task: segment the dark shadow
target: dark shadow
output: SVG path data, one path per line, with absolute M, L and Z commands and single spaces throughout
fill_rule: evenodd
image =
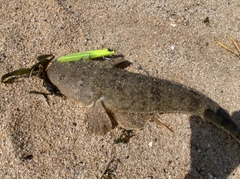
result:
M 191 137 L 191 166 L 189 172 L 185 177 L 185 179 L 203 179 L 208 178 L 227 179 L 230 175 L 234 176 L 233 170 L 240 164 L 240 146 L 237 141 L 230 136 L 222 130 L 209 123 L 202 122 L 202 120 L 192 116 L 191 115 L 190 120 L 192 132 Z M 240 120 L 240 111 L 238 111 L 233 113 L 232 118 L 238 121 Z
M 33 148 L 32 144 L 33 144 L 31 136 L 31 131 L 30 133 L 31 127 L 31 122 L 25 118 L 21 116 L 16 117 L 14 116 L 13 115 L 13 120 L 10 125 L 11 127 L 11 138 L 12 142 L 15 152 L 16 157 L 23 161 L 33 159 L 34 155 L 33 157 L 32 147 Z

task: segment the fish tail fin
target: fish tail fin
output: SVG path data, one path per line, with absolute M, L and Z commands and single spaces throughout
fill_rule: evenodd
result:
M 240 128 L 237 124 L 228 113 L 227 111 L 220 107 L 219 108 L 216 112 L 214 110 L 210 109 L 206 109 L 204 113 L 204 120 L 208 121 L 208 122 L 212 123 L 218 127 L 224 130 L 225 131 L 238 141 L 239 145 L 240 143 Z

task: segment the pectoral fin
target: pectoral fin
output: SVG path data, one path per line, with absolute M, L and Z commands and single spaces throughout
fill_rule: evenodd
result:
M 138 113 L 114 112 L 114 113 L 111 111 L 105 106 L 103 101 L 99 100 L 98 100 L 93 106 L 89 108 L 87 113 L 86 116 L 85 121 L 87 124 L 88 128 L 91 132 L 99 135 L 103 135 L 107 133 L 109 131 L 113 129 L 118 125 L 127 130 L 140 129 L 144 127 L 146 123 L 150 120 L 153 115 L 154 114 Z
M 128 130 L 139 129 L 143 128 L 146 124 L 151 118 L 153 115 L 154 114 L 138 113 L 114 112 L 114 116 L 118 123 L 121 127 Z
M 87 124 L 88 128 L 91 132 L 99 135 L 103 135 L 117 126 L 117 123 L 113 116 L 111 112 L 107 110 L 104 104 L 101 100 L 98 100 L 94 105 L 93 107 L 89 108 L 88 112 L 86 115 L 85 119 L 84 119 Z

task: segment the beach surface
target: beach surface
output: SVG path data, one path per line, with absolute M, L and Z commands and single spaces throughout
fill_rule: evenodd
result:
M 125 70 L 174 81 L 198 90 L 217 102 L 231 114 L 236 120 L 240 121 L 240 59 L 219 46 L 214 39 L 218 39 L 231 46 L 230 36 L 236 39 L 240 45 L 240 1 L 235 0 L 231 1 L 212 0 L 206 1 L 144 1 L 124 0 L 116 2 L 103 0 L 104 1 L 50 0 L 45 1 L 29 0 L 22 1 L 14 0 L 8 2 L 1 0 L 0 7 L 0 76 L 11 71 L 24 67 L 30 67 L 37 62 L 37 56 L 44 54 L 54 54 L 56 58 L 64 55 L 81 51 L 108 48 L 114 48 L 117 54 L 123 54 L 127 60 L 133 64 Z M 83 120 L 87 110 L 80 107 L 76 101 L 52 95 L 46 96 L 29 93 L 32 91 L 47 92 L 39 78 L 20 78 L 13 84 L 0 83 L 0 178 L 15 178 L 22 179 L 45 178 L 57 179 L 61 178 L 92 179 L 104 177 L 124 179 L 157 179 L 161 178 L 178 179 L 208 178 L 213 179 L 236 179 L 240 177 L 240 145 L 231 137 L 223 131 L 197 117 L 190 116 L 186 114 L 160 114 L 158 119 L 172 129 L 173 133 L 151 121 L 142 129 L 134 131 L 134 135 L 128 143 L 119 143 L 113 142 L 120 137 L 123 131 L 119 128 L 115 129 L 103 136 L 99 136 L 89 133 Z

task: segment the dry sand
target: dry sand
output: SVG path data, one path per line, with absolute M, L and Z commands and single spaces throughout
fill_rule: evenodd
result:
M 126 59 L 134 64 L 127 70 L 179 82 L 199 90 L 217 102 L 239 120 L 240 98 L 240 63 L 239 58 L 219 47 L 213 39 L 217 38 L 231 45 L 229 35 L 240 40 L 240 0 L 224 1 L 219 0 L 199 1 L 144 1 L 138 2 L 133 0 L 116 2 L 106 1 L 49 0 L 45 1 L 31 0 L 13 0 L 8 2 L 3 0 L 0 4 L 0 76 L 10 71 L 23 67 L 29 67 L 36 62 L 36 57 L 42 54 L 52 53 L 57 57 L 74 52 L 111 47 L 119 53 L 124 54 Z M 43 95 L 30 94 L 29 91 L 38 91 L 47 92 L 39 78 L 20 79 L 17 83 L 8 85 L 0 83 L 0 134 L 1 138 L 0 149 L 0 178 L 57 178 L 100 178 L 109 165 L 108 175 L 114 178 L 129 178 L 133 179 L 146 178 L 150 179 L 167 178 L 223 178 L 229 178 L 236 179 L 240 177 L 240 147 L 237 142 L 223 131 L 208 123 L 204 123 L 201 119 L 182 114 L 165 114 L 160 117 L 161 121 L 168 125 L 174 131 L 174 135 L 152 122 L 148 123 L 142 130 L 135 131 L 135 136 L 126 144 L 122 143 L 114 144 L 114 140 L 118 138 L 122 133 L 121 129 L 116 129 L 104 136 L 96 136 L 88 132 L 82 119 L 86 112 L 75 102 L 69 99 L 65 100 L 56 96 L 49 96 L 49 104 Z

